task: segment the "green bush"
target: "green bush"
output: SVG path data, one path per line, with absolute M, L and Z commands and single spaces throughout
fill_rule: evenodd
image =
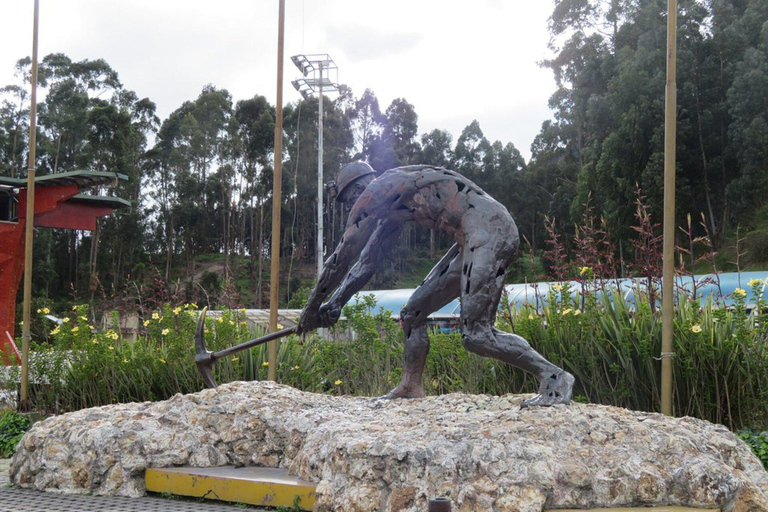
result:
M 11 410 L 0 411 L 0 458 L 9 458 L 14 454 L 17 446 L 23 435 L 31 426 L 31 420 L 26 416 Z
M 768 469 L 768 431 L 757 433 L 750 429 L 746 429 L 739 432 L 738 435 L 752 450 L 755 455 L 760 459 L 767 471 Z
M 85 315 L 88 306 L 76 306 L 70 315 L 63 318 L 64 322 L 50 332 L 50 342 L 32 344 L 30 360 L 30 399 L 33 407 L 45 414 L 64 412 L 113 403 L 168 399 L 176 393 L 196 392 L 203 388 L 202 380 L 194 363 L 194 346 L 193 337 L 198 314 L 194 305 L 173 307 L 167 304 L 143 322 L 144 333 L 133 343 L 124 340 L 114 329 L 96 332 Z M 242 311 L 226 311 L 220 318 L 207 318 L 206 327 L 208 350 L 215 350 L 247 340 L 250 333 L 246 328 Z M 219 383 L 242 378 L 241 369 L 234 364 L 231 357 L 214 365 L 214 374 Z M 9 387 L 18 381 L 18 366 L 10 374 Z
M 748 233 L 745 238 L 744 244 L 745 260 L 749 263 L 761 263 L 765 261 L 768 254 L 768 229 L 757 229 Z

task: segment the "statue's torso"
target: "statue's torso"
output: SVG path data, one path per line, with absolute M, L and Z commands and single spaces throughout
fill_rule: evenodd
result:
M 350 215 L 349 222 L 353 223 L 372 215 L 384 220 L 404 223 L 410 221 L 449 234 L 462 246 L 469 236 L 480 231 L 485 231 L 500 223 L 514 226 L 512 219 L 505 207 L 493 199 L 470 180 L 452 171 L 432 166 L 408 166 L 389 170 L 371 183 L 355 204 Z

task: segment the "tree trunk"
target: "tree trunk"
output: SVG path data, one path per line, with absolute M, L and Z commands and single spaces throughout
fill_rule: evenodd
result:
M 435 230 L 431 228 L 430 231 L 430 258 L 433 259 L 435 258 L 436 248 L 435 243 L 436 241 Z
M 257 246 L 258 254 L 257 288 L 257 301 L 259 309 L 262 309 L 263 305 L 262 274 L 263 276 L 263 227 L 264 205 L 264 201 L 260 199 L 259 222 L 259 229 L 258 248 Z
M 92 241 L 90 251 L 90 259 L 89 268 L 90 272 L 89 281 L 89 289 L 91 307 L 93 311 L 93 302 L 96 290 L 98 286 L 98 276 L 97 272 L 98 254 L 98 248 L 100 237 L 100 223 L 97 219 L 96 224 L 96 228 L 92 236 Z
M 71 231 L 70 236 L 70 254 L 69 277 L 70 287 L 73 291 L 76 289 L 77 279 L 77 246 L 76 239 L 77 235 L 76 231 Z
M 168 282 L 170 278 L 170 273 L 172 261 L 173 247 L 173 216 L 171 213 L 167 226 L 167 253 L 166 262 L 165 277 L 165 281 Z
M 55 159 L 53 173 L 57 172 L 59 158 L 61 146 L 61 141 L 62 137 L 61 133 L 59 133 L 57 141 L 57 146 Z
M 228 208 L 229 204 L 228 197 L 228 186 L 225 186 L 222 192 L 222 231 L 223 241 L 224 263 L 224 278 L 225 284 L 229 279 L 229 229 Z

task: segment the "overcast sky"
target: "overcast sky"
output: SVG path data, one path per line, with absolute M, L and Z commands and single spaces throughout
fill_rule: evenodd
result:
M 476 118 L 488 139 L 514 143 L 527 160 L 531 144 L 543 121 L 551 116 L 546 104 L 555 87 L 551 72 L 537 64 L 548 55 L 547 19 L 552 9 L 552 0 L 385 0 L 286 0 L 284 102 L 298 101 L 299 97 L 289 82 L 300 75 L 288 57 L 301 53 L 329 53 L 339 67 L 338 81 L 349 85 L 357 97 L 368 87 L 376 93 L 383 111 L 394 98 L 402 97 L 415 106 L 421 134 L 436 128 L 448 129 L 456 139 L 465 126 Z M 229 90 L 235 101 L 261 93 L 274 103 L 276 95 L 276 73 L 278 0 L 41 0 L 39 56 L 61 51 L 74 60 L 103 58 L 118 72 L 125 87 L 156 102 L 162 120 L 186 100 L 195 99 L 206 83 Z M 0 37 L 0 86 L 13 82 L 13 66 L 18 58 L 31 54 L 33 0 L 2 0 L 0 10 L 4 22 Z

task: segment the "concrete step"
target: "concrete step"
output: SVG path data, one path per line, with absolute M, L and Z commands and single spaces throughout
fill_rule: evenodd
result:
M 314 504 L 316 484 L 289 475 L 287 470 L 274 468 L 221 466 L 208 468 L 177 467 L 167 468 L 147 468 L 145 478 L 147 490 L 153 492 L 262 506 L 275 507 L 292 507 L 296 504 L 303 510 L 311 510 Z

